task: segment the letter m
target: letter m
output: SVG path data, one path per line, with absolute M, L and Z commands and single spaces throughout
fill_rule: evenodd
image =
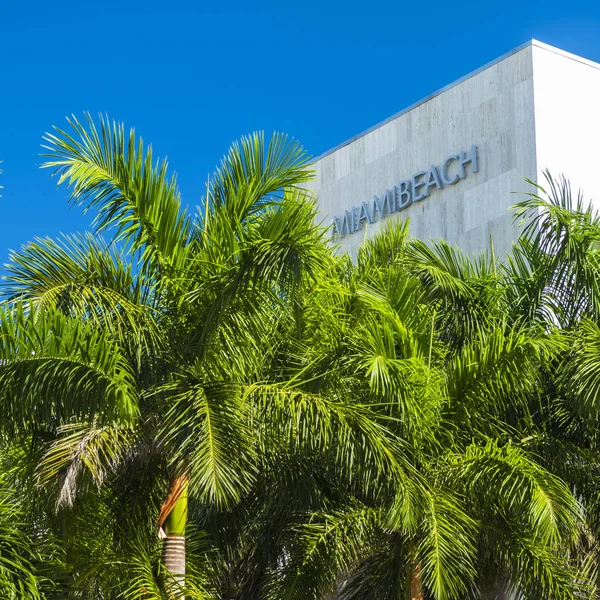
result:
M 392 190 L 386 190 L 385 195 L 381 196 L 383 197 L 374 196 L 373 201 L 373 220 L 376 220 L 375 214 L 378 213 L 380 218 L 384 217 L 387 210 L 387 214 L 394 212 L 395 202 L 395 189 Z
M 352 232 L 351 221 L 352 223 L 352 216 L 349 211 L 345 211 L 344 217 L 334 217 L 334 235 L 342 237 Z

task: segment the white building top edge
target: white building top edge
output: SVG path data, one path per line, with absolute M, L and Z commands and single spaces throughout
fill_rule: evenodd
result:
M 581 63 L 596 69 L 600 70 L 600 63 L 595 62 L 572 53 L 563 50 L 545 43 L 533 39 L 526 44 L 516 49 L 508 54 L 496 60 L 482 68 L 482 70 L 503 59 L 526 46 L 531 45 L 554 53 L 564 57 Z M 468 75 L 470 76 L 476 73 L 476 71 Z
M 596 69 L 600 69 L 600 64 L 539 41 L 534 39 L 531 39 L 506 53 L 448 84 L 371 127 L 341 143 L 329 150 L 314 158 L 311 162 L 315 163 L 388 123 L 409 112 L 424 103 L 480 73 L 503 61 L 530 46 L 537 47 L 576 61 Z

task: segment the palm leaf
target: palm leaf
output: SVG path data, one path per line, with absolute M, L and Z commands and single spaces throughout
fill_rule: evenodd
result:
M 60 240 L 38 239 L 26 245 L 20 253 L 11 253 L 11 261 L 6 267 L 5 283 L 2 287 L 2 291 L 9 302 L 20 301 L 43 308 L 56 308 L 75 318 L 81 318 L 90 323 L 105 328 L 123 344 L 134 348 L 133 353 L 138 354 L 143 350 L 148 353 L 162 344 L 158 322 L 156 283 L 146 273 L 135 268 L 123 253 L 105 243 L 100 236 L 86 235 L 63 236 Z
M 124 125 L 100 116 L 98 126 L 87 113 L 84 124 L 74 117 L 68 119 L 72 134 L 55 127 L 56 134 L 48 133 L 45 138 L 48 159 L 42 166 L 53 169 L 53 173 L 59 176 L 59 185 L 65 183 L 70 187 L 70 196 L 73 203 L 83 206 L 85 210 L 93 208 L 97 214 L 94 221 L 97 230 L 114 228 L 116 239 L 129 243 L 134 251 L 140 251 L 145 262 L 157 257 L 166 268 L 181 265 L 190 234 L 190 222 L 182 208 L 175 177 L 168 177 L 166 159 L 155 164 L 151 147 L 145 148 L 141 138 L 137 139 L 133 129 L 126 135 Z
M 72 319 L 52 310 L 33 309 L 26 313 L 21 304 L 13 308 L 4 306 L 0 312 L 0 413 L 2 417 L 2 426 L 7 431 L 61 426 L 73 418 L 97 418 L 101 421 L 130 420 L 138 413 L 137 389 L 128 363 L 117 345 L 108 335 L 76 319 Z

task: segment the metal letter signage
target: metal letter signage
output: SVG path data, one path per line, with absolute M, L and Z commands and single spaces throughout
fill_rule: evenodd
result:
M 470 164 L 472 173 L 478 173 L 478 162 L 477 147 L 472 144 L 469 151 L 451 155 L 446 158 L 440 166 L 433 165 L 426 171 L 420 171 L 416 173 L 409 179 L 401 181 L 391 189 L 387 189 L 381 197 L 376 196 L 369 202 L 362 202 L 361 206 L 346 210 L 344 215 L 334 218 L 333 223 L 335 236 L 341 237 L 356 232 L 361 228 L 363 223 L 372 223 L 391 214 L 405 209 L 413 203 L 426 199 L 434 189 L 440 190 L 447 186 L 456 184 L 460 180 L 466 178 L 467 174 L 466 166 Z

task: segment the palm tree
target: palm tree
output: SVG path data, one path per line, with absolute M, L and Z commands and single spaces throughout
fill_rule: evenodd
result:
M 507 269 L 511 284 L 509 294 L 518 317 L 526 316 L 559 335 L 563 345 L 558 356 L 546 366 L 540 395 L 544 401 L 538 408 L 539 435 L 530 442 L 541 461 L 567 482 L 585 507 L 584 535 L 573 556 L 593 582 L 594 594 L 600 589 L 598 577 L 598 526 L 597 465 L 600 458 L 597 433 L 598 405 L 597 382 L 600 376 L 600 364 L 597 359 L 600 310 L 598 287 L 599 276 L 600 218 L 592 204 L 584 202 L 582 194 L 574 194 L 566 179 L 555 180 L 547 173 L 545 187 L 538 185 L 529 198 L 517 206 L 518 215 L 530 225 L 515 251 Z
M 258 479 L 261 461 L 290 445 L 323 449 L 329 446 L 334 422 L 345 450 L 339 461 L 351 461 L 352 447 L 370 445 L 374 463 L 389 462 L 384 433 L 370 425 L 369 416 L 324 399 L 304 396 L 273 371 L 287 331 L 299 327 L 297 301 L 303 288 L 332 261 L 321 229 L 315 225 L 315 207 L 300 186 L 311 177 L 304 152 L 297 143 L 277 134 L 268 145 L 259 133 L 233 145 L 208 185 L 199 213 L 190 216 L 182 207 L 174 177 L 168 177 L 166 161 L 157 162 L 132 130 L 127 137 L 122 126 L 101 117 L 99 126 L 88 116 L 86 125 L 71 119 L 72 133 L 60 131 L 47 136 L 47 164 L 69 188 L 72 202 L 95 212 L 95 234 L 36 240 L 11 257 L 4 286 L 3 352 L 0 376 L 4 428 L 16 439 L 32 439 L 38 448 L 37 484 L 55 491 L 56 505 L 63 518 L 62 537 L 75 588 L 88 585 L 91 566 L 77 534 L 90 524 L 73 516 L 97 509 L 115 529 L 104 545 L 119 550 L 110 561 L 98 554 L 115 581 L 123 582 L 112 563 L 129 564 L 128 594 L 158 594 L 148 553 L 131 551 L 151 547 L 152 527 L 160 528 L 164 538 L 161 565 L 168 596 L 206 595 L 202 577 L 186 573 L 185 546 L 190 511 L 228 511 L 250 494 Z
M 537 454 L 538 423 L 536 411 L 547 368 L 564 347 L 554 334 L 536 323 L 518 318 L 509 302 L 511 289 L 499 264 L 490 256 L 473 261 L 443 243 L 428 246 L 406 240 L 406 228 L 395 227 L 363 245 L 355 265 L 343 258 L 334 277 L 318 284 L 305 301 L 304 326 L 300 339 L 303 348 L 303 376 L 313 394 L 336 396 L 371 413 L 371 421 L 386 429 L 398 457 L 395 470 L 388 468 L 357 479 L 362 457 L 351 472 L 338 474 L 336 486 L 315 510 L 299 510 L 288 525 L 289 539 L 279 561 L 284 565 L 270 592 L 272 598 L 424 598 L 480 598 L 485 589 L 506 581 L 529 598 L 575 598 L 586 586 L 586 576 L 564 556 L 574 555 L 584 511 L 567 485 Z
M 286 301 L 284 297 L 326 253 L 312 221 L 313 207 L 300 202 L 298 185 L 309 179 L 305 154 L 297 143 L 277 134 L 267 147 L 261 134 L 252 136 L 233 146 L 209 185 L 201 212 L 193 218 L 182 208 L 174 177 L 167 176 L 167 162 L 154 164 L 152 152 L 132 132 L 126 137 L 123 126 L 101 118 L 99 129 L 88 116 L 87 127 L 72 119 L 73 135 L 60 131 L 48 137 L 48 164 L 70 188 L 72 201 L 96 212 L 96 234 L 33 242 L 12 258 L 4 291 L 8 304 L 2 317 L 5 356 L 2 375 L 6 427 L 32 436 L 45 429 L 52 438 L 42 465 L 45 481 L 60 480 L 58 505 L 73 503 L 78 472 L 85 469 L 98 483 L 112 465 L 129 460 L 154 438 L 160 458 L 154 457 L 171 480 L 158 520 L 165 533 L 163 563 L 177 579 L 184 571 L 181 537 L 185 528 L 187 491 L 217 506 L 236 500 L 252 480 L 253 443 L 245 421 L 249 411 L 239 385 L 250 380 L 261 366 L 261 357 L 252 355 L 260 347 L 254 343 L 272 324 L 273 307 Z M 97 234 L 110 230 L 111 240 L 106 244 Z M 237 450 L 232 456 L 226 447 L 234 442 Z

